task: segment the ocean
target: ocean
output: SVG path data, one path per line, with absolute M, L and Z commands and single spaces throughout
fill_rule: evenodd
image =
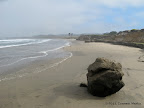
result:
M 0 39 L 0 81 L 2 81 L 9 80 L 28 75 L 28 73 L 15 73 L 19 70 L 22 70 L 20 69 L 25 67 L 23 66 L 28 66 L 29 64 L 38 62 L 43 61 L 45 60 L 50 61 L 54 59 L 61 58 L 62 60 L 58 62 L 56 62 L 52 64 L 48 67 L 47 68 L 56 66 L 57 65 L 72 56 L 72 53 L 70 52 L 66 52 L 62 49 L 65 48 L 63 47 L 70 46 L 71 43 L 69 41 L 62 39 Z M 38 71 L 40 72 L 43 71 L 42 69 Z M 31 73 L 37 73 L 35 72 L 28 72 Z

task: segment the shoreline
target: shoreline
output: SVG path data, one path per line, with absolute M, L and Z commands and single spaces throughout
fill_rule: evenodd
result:
M 63 52 L 67 54 L 68 55 L 66 55 L 62 57 L 53 58 L 49 58 L 46 56 L 50 54 L 48 54 L 49 52 L 58 51 L 56 50 L 62 51 L 65 47 L 69 47 L 71 43 L 72 39 L 71 41 L 67 41 L 67 43 L 66 43 L 62 46 L 55 48 L 51 50 L 48 50 L 40 52 L 41 53 L 45 55 L 34 56 L 30 57 L 22 58 L 21 59 L 16 61 L 9 64 L 4 65 L 0 66 L 1 68 L 2 66 L 2 70 L 0 70 L 5 72 L 0 73 L 1 74 L 0 78 L 0 82 L 5 81 L 16 79 L 18 79 L 26 76 L 30 74 L 40 73 L 41 72 L 49 68 L 55 67 L 57 65 L 63 62 L 72 56 L 72 53 L 63 51 Z M 42 62 L 41 63 L 42 66 L 44 64 L 43 60 L 44 62 L 44 57 L 45 59 L 46 64 L 48 61 L 49 66 L 45 69 L 41 69 L 36 72 L 22 72 L 24 68 L 27 67 L 25 68 L 30 68 L 31 65 L 33 67 L 32 63 L 33 65 L 34 63 L 32 62 L 28 62 L 32 59 L 32 60 L 34 59 L 38 59 L 33 62 Z M 5 69 L 6 71 L 6 72 L 4 71 Z M 7 67 L 6 69 L 4 68 Z M 34 71 L 33 69 L 32 71 Z M 19 72 L 20 70 L 21 72 Z M 24 62 L 26 63 L 23 63 Z M 42 63 L 43 61 L 43 64 Z
M 129 108 L 144 108 L 144 99 L 143 94 L 144 94 L 143 90 L 144 88 L 143 84 L 144 82 L 143 78 L 144 72 L 143 68 L 144 64 L 142 62 L 138 62 L 138 58 L 144 54 L 137 48 L 127 47 L 119 45 L 113 45 L 105 43 L 86 43 L 77 41 L 73 41 L 71 46 L 63 48 L 66 51 L 70 52 L 74 55 L 58 65 L 53 68 L 47 69 L 49 65 L 47 61 L 43 66 L 40 61 L 40 63 L 33 63 L 29 68 L 25 68 L 25 72 L 36 71 L 38 67 L 45 70 L 41 73 L 35 74 L 29 74 L 28 76 L 18 79 L 14 79 L 9 81 L 5 81 L 0 83 L 0 107 L 3 108 L 60 108 L 95 108 L 96 106 L 100 108 L 122 108 L 120 107 Z M 87 81 L 86 76 L 87 68 L 90 64 L 94 62 L 97 57 L 103 57 L 111 59 L 121 63 L 123 67 L 124 74 L 124 81 L 126 85 L 125 87 L 115 94 L 104 98 L 95 97 L 89 94 L 86 88 L 79 87 L 80 82 L 86 83 Z M 136 105 L 132 104 L 128 105 L 124 104 L 118 105 L 113 105 L 114 102 L 125 103 L 142 103 Z

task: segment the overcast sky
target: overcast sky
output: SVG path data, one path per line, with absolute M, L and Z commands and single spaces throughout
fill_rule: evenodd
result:
M 0 37 L 11 36 L 29 36 L 43 34 L 63 34 L 71 32 L 74 33 L 101 33 L 116 30 L 116 31 L 130 29 L 134 29 L 132 28 L 139 29 L 144 28 L 144 0 L 0 0 Z

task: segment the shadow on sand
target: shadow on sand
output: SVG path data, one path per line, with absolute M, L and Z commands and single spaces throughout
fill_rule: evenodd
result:
M 81 87 L 77 84 L 63 84 L 65 85 L 61 85 L 53 89 L 53 93 L 54 92 L 56 96 L 65 96 L 69 98 L 72 98 L 78 100 L 91 100 L 89 99 L 96 100 L 102 100 L 106 98 L 92 96 L 90 93 L 89 94 L 86 87 Z

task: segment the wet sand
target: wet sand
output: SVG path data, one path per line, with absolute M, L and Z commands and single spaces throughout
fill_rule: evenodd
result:
M 36 63 L 31 64 L 23 69 L 17 71 L 29 72 L 33 71 L 33 74 L 29 74 L 26 76 L 7 81 L 0 81 L 0 108 L 122 108 L 120 107 L 127 108 L 144 108 L 144 78 L 144 62 L 141 60 L 144 54 L 141 49 L 123 46 L 118 45 L 114 45 L 103 43 L 85 43 L 76 41 L 72 41 L 74 44 L 71 46 L 63 49 L 69 52 L 72 52 L 73 56 L 64 61 L 56 66 L 48 69 L 49 63 L 45 61 L 44 62 Z M 95 97 L 89 94 L 86 88 L 79 87 L 79 84 L 82 82 L 86 83 L 86 78 L 87 68 L 90 64 L 94 62 L 97 57 L 105 57 L 116 61 L 121 63 L 123 67 L 124 75 L 123 79 L 126 85 L 120 91 L 113 95 L 103 98 Z M 40 72 L 37 72 L 37 69 L 44 69 Z M 53 62 L 57 61 L 61 61 L 61 59 L 56 60 L 51 61 Z

